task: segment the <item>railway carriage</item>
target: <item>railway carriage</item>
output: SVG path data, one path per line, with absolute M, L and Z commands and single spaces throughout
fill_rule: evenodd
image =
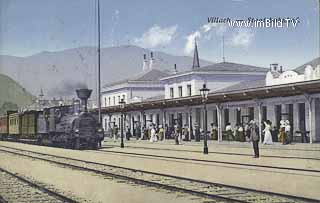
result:
M 21 134 L 21 114 L 17 112 L 18 113 L 13 113 L 8 115 L 8 123 L 9 121 L 8 130 L 8 134 L 11 138 L 15 139 L 19 139 L 19 138 Z
M 7 116 L 4 116 L 0 117 L 0 139 L 2 140 L 7 136 L 8 132 L 8 120 Z
M 24 139 L 36 139 L 37 137 L 37 125 L 38 115 L 42 112 L 40 111 L 26 111 L 21 114 L 21 138 Z

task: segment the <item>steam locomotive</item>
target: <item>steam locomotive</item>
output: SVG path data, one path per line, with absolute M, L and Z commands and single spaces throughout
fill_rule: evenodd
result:
M 81 101 L 81 104 L 75 103 L 72 105 L 48 107 L 41 111 L 36 111 L 36 110 L 21 112 L 8 112 L 6 116 L 0 117 L 0 135 L 2 139 L 9 139 L 17 141 L 22 140 L 35 140 L 39 145 L 62 146 L 66 148 L 79 149 L 97 149 L 104 138 L 104 133 L 103 129 L 99 124 L 98 120 L 94 114 L 88 112 L 87 105 L 87 101 L 91 94 L 92 90 L 86 89 L 78 89 L 76 91 L 77 95 Z

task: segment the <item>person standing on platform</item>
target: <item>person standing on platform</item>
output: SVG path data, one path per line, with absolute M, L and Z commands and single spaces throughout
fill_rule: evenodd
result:
M 251 140 L 253 144 L 254 154 L 254 158 L 259 158 L 259 130 L 257 126 L 255 121 L 253 120 L 251 121 L 250 122 L 250 128 Z
M 234 140 L 233 135 L 232 127 L 229 121 L 226 126 L 226 130 L 225 128 L 227 135 L 227 140 L 231 141 Z
M 179 145 L 179 135 L 180 137 L 179 133 L 179 129 L 178 125 L 176 125 L 174 130 L 175 144 L 178 145 Z
M 217 126 L 213 123 L 211 123 L 211 136 L 212 140 L 217 140 Z
M 242 125 L 240 125 L 238 129 L 239 139 L 240 142 L 245 142 L 245 137 L 244 130 Z
M 150 133 L 150 142 L 156 142 L 157 140 L 156 134 L 156 130 L 154 126 L 151 126 Z
M 285 132 L 286 142 L 285 140 L 286 144 L 290 144 L 291 142 L 291 130 L 290 121 L 288 120 L 286 120 L 285 127 Z
M 129 142 L 131 135 L 131 130 L 128 125 L 127 127 L 126 130 L 127 128 L 126 133 L 126 138 Z
M 113 128 L 113 136 L 114 141 L 115 143 L 116 139 L 118 139 L 118 128 L 116 124 Z
M 141 132 L 141 136 L 140 140 L 144 140 L 146 136 L 146 131 L 145 126 L 143 126 Z
M 286 124 L 284 120 L 281 120 L 280 122 L 279 137 L 279 141 L 282 142 L 283 145 L 287 144 L 286 143 L 286 135 L 285 130 Z
M 158 137 L 159 135 L 159 140 L 163 140 L 164 138 L 164 130 L 162 125 L 160 125 L 159 128 Z
M 183 140 L 185 141 L 189 141 L 189 131 L 188 126 L 189 125 L 185 124 L 183 130 Z
M 269 120 L 265 122 L 264 121 L 265 129 L 263 130 L 265 134 L 263 144 L 273 144 L 271 132 L 271 124 Z

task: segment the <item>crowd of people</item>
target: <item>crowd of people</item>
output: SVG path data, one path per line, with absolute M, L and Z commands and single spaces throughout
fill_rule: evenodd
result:
M 281 120 L 280 123 L 280 127 L 278 130 L 275 125 L 274 127 L 271 122 L 272 121 L 268 120 L 266 121 L 262 121 L 261 123 L 262 135 L 263 144 L 267 145 L 269 144 L 273 144 L 273 142 L 280 142 L 285 145 L 285 144 L 289 144 L 291 141 L 291 126 L 289 120 Z M 244 142 L 247 141 L 251 141 L 250 124 L 252 121 L 249 122 L 244 124 L 236 124 L 233 128 L 230 123 L 227 123 L 223 136 L 223 140 L 236 141 Z
M 131 130 L 127 125 L 123 133 L 125 139 L 130 140 L 130 138 L 134 136 L 138 140 L 149 140 L 150 142 L 154 142 L 161 141 L 165 139 L 174 139 L 177 146 L 183 141 L 190 141 L 191 139 L 195 139 L 195 141 L 200 141 L 201 137 L 204 137 L 205 133 L 204 133 L 203 129 L 201 129 L 199 124 L 195 123 L 191 132 L 187 124 L 181 127 L 177 124 L 171 127 L 167 125 L 156 125 L 152 123 L 147 127 L 135 126 L 133 136 Z M 244 142 L 252 142 L 254 151 L 254 158 L 259 158 L 259 150 L 260 132 L 259 123 L 253 120 L 249 122 L 244 124 L 238 124 L 233 127 L 228 122 L 223 133 L 223 140 L 235 141 Z M 280 128 L 278 131 L 275 126 L 273 126 L 271 120 L 261 121 L 261 137 L 264 145 L 269 145 L 275 142 L 280 142 L 285 145 L 291 143 L 291 128 L 289 120 L 280 120 Z M 211 129 L 207 133 L 209 139 L 214 140 L 218 140 L 218 130 L 217 126 L 213 123 L 211 123 Z M 111 134 L 115 142 L 120 136 L 119 128 L 115 124 L 111 129 Z
M 124 131 L 124 138 L 128 140 L 133 136 L 137 139 L 144 140 L 149 140 L 150 142 L 154 142 L 161 141 L 165 139 L 174 139 L 176 144 L 193 139 L 200 141 L 201 137 L 204 137 L 204 132 L 196 122 L 193 127 L 191 134 L 188 125 L 185 125 L 181 127 L 177 124 L 173 126 L 164 125 L 157 125 L 152 123 L 145 127 L 136 126 L 132 136 L 131 130 L 127 125 Z M 268 120 L 261 122 L 262 136 L 263 144 L 273 144 L 273 142 L 280 142 L 283 144 L 289 144 L 291 141 L 291 128 L 289 120 L 280 120 L 280 128 L 278 131 L 275 126 L 273 126 L 271 121 Z M 253 121 L 251 120 L 250 122 L 243 124 L 236 124 L 233 128 L 228 122 L 223 133 L 223 140 L 235 141 L 244 142 L 251 142 L 252 140 L 251 130 Z M 218 140 L 218 129 L 216 124 L 211 123 L 210 131 L 207 131 L 208 139 L 214 140 Z M 120 137 L 120 131 L 118 126 L 114 125 L 111 129 L 110 133 L 115 141 Z M 259 122 L 255 122 L 257 126 Z

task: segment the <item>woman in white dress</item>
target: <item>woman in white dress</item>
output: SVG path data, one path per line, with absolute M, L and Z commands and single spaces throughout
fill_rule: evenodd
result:
M 265 133 L 264 140 L 263 144 L 273 144 L 271 132 L 270 129 L 271 131 L 271 126 L 270 122 L 266 121 L 268 122 L 264 122 L 265 126 L 264 133 Z
M 150 142 L 156 142 L 157 140 L 156 134 L 156 130 L 155 130 L 154 126 L 152 126 L 151 131 Z

